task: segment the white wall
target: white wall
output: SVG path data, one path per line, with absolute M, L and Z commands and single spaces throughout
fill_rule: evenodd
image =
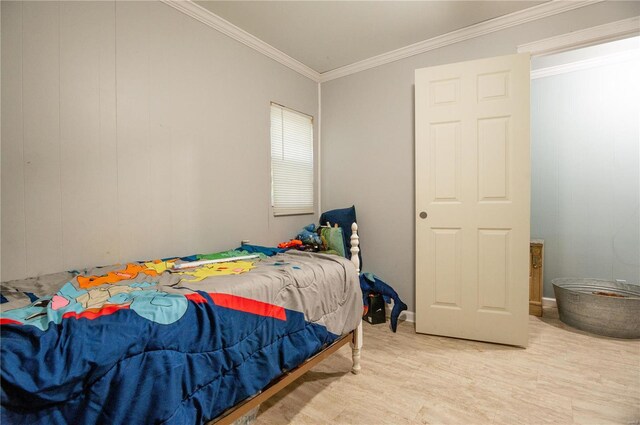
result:
M 364 270 L 378 274 L 395 288 L 408 305 L 410 310 L 414 310 L 415 261 L 414 160 L 414 71 L 419 68 L 461 61 L 515 53 L 518 45 L 634 16 L 640 15 L 640 2 L 605 2 L 585 7 L 449 46 L 334 80 L 322 84 L 322 208 L 327 209 L 356 205 L 361 229 L 361 245 L 363 253 Z
M 544 295 L 554 297 L 551 280 L 560 277 L 584 277 L 626 280 L 637 284 L 640 279 L 640 58 L 532 80 L 531 89 L 531 115 L 532 197 L 531 236 L 545 240 Z
M 228 249 L 237 246 L 241 238 L 270 245 L 289 238 L 303 225 L 317 221 L 317 216 L 273 217 L 270 211 L 269 101 L 317 116 L 317 84 L 174 9 L 158 2 L 2 2 L 2 78 L 1 225 L 2 281 L 92 265 Z

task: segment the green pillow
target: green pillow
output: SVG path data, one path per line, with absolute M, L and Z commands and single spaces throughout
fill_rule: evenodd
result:
M 345 257 L 344 240 L 342 229 L 339 227 L 322 227 L 321 230 L 321 235 L 326 241 L 328 250 L 332 250 L 337 252 L 340 256 Z

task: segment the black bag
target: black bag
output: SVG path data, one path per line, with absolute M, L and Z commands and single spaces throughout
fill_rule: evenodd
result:
M 375 293 L 371 293 L 368 297 L 368 307 L 367 312 L 364 318 L 368 323 L 373 324 L 378 324 L 386 322 L 386 316 L 385 303 L 382 295 Z

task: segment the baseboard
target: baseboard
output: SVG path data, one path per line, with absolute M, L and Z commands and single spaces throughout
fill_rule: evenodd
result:
M 415 323 L 415 312 L 411 311 L 404 311 L 400 314 L 399 319 L 399 320 L 404 321 Z
M 415 312 L 406 310 L 399 315 L 399 320 L 402 321 L 406 321 L 408 322 L 415 323 Z M 394 304 L 393 303 L 393 299 L 390 304 L 385 304 L 386 308 L 386 316 L 388 320 L 390 318 L 390 314 Z
M 557 308 L 556 300 L 555 298 L 551 298 L 543 297 L 542 300 L 542 304 L 543 308 Z

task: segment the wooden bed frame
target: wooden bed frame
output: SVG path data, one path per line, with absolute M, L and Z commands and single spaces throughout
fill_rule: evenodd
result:
M 237 420 L 241 418 L 300 377 L 305 373 L 346 344 L 350 342 L 352 350 L 352 359 L 353 363 L 351 372 L 355 374 L 359 373 L 361 369 L 360 360 L 361 350 L 363 342 L 362 327 L 362 322 L 361 320 L 355 330 L 341 337 L 332 344 L 304 362 L 301 365 L 273 381 L 261 392 L 249 399 L 244 401 L 227 411 L 217 418 L 209 422 L 208 425 L 225 425 L 232 424 Z M 357 232 L 358 228 L 357 224 L 353 223 L 350 244 L 351 260 L 359 274 L 360 270 L 359 253 L 359 237 Z

